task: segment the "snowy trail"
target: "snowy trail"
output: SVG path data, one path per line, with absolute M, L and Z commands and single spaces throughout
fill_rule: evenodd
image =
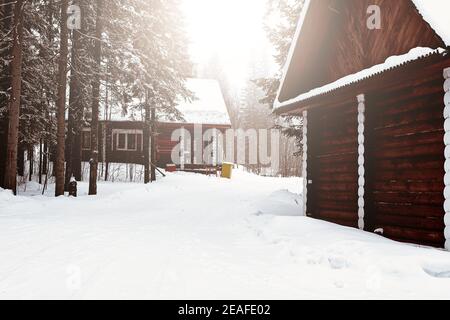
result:
M 301 209 L 296 196 L 282 189 L 300 194 L 301 181 L 297 179 L 262 178 L 238 172 L 232 181 L 187 174 L 174 174 L 150 186 L 117 183 L 100 185 L 100 195 L 95 198 L 82 196 L 77 199 L 38 197 L 27 196 L 15 198 L 4 192 L 0 192 L 0 298 L 75 298 L 88 299 L 103 298 L 198 299 L 231 299 L 388 298 L 450 298 L 450 253 L 392 242 L 371 234 L 297 216 Z M 82 194 L 88 186 L 81 184 Z

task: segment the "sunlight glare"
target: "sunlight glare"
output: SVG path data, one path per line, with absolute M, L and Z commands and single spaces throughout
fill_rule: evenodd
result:
M 267 42 L 263 26 L 263 19 L 266 7 L 266 1 L 261 0 L 184 0 L 183 9 L 186 16 L 189 37 L 191 41 L 191 54 L 195 63 L 205 63 L 214 55 L 218 55 L 225 72 L 230 81 L 236 84 L 244 82 L 247 76 L 248 65 L 254 53 L 263 49 Z

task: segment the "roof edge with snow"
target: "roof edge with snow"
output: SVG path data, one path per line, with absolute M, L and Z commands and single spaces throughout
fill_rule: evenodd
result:
M 382 64 L 377 65 L 354 74 L 343 77 L 334 82 L 301 94 L 294 98 L 281 102 L 280 99 L 281 93 L 285 83 L 289 68 L 292 62 L 304 23 L 310 9 L 312 0 L 306 0 L 299 19 L 294 37 L 290 47 L 287 59 L 284 66 L 281 80 L 273 106 L 276 113 L 281 113 L 281 109 L 286 108 L 300 102 L 335 90 L 341 87 L 347 86 L 379 73 L 389 70 L 409 62 L 417 60 L 436 53 L 445 53 L 450 47 L 450 27 L 447 31 L 446 25 L 450 25 L 450 17 L 447 22 L 442 22 L 443 19 L 435 19 L 438 10 L 427 10 L 424 0 L 411 0 L 421 16 L 430 26 L 443 41 L 447 47 L 446 49 L 440 48 L 436 49 L 426 48 L 415 48 L 405 55 L 397 56 L 391 56 Z

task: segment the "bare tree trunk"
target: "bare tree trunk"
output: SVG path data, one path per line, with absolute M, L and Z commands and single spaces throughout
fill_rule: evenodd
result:
M 103 0 L 97 0 L 97 15 L 96 24 L 94 57 L 95 63 L 95 71 L 93 83 L 93 100 L 92 109 L 91 132 L 91 142 L 92 152 L 90 162 L 89 195 L 97 195 L 97 182 L 98 168 L 99 148 L 98 137 L 99 129 L 98 131 L 99 114 L 100 92 L 100 78 L 101 56 L 102 46 L 101 39 L 103 26 L 102 25 L 102 20 Z
M 108 75 L 105 82 L 105 110 L 104 115 L 103 136 L 103 151 L 104 173 L 104 181 L 107 181 L 108 179 L 109 168 L 108 155 L 109 137 L 108 132 L 109 116 L 108 118 L 109 112 L 109 94 Z M 107 64 L 107 75 L 109 71 Z
M 48 160 L 49 162 L 48 155 L 49 152 L 47 140 L 44 140 L 43 145 L 43 165 L 42 172 L 44 175 L 48 175 Z
M 109 153 L 108 149 L 111 145 L 111 137 L 109 133 L 110 132 L 107 125 L 107 122 L 105 122 L 105 160 L 105 167 L 104 180 L 107 181 L 108 181 L 109 175 L 109 159 L 108 161 Z
M 73 175 L 77 181 L 79 177 L 75 177 L 74 171 L 74 167 L 78 167 L 74 162 L 82 160 L 77 157 L 77 146 L 75 143 L 76 135 L 79 134 L 81 123 L 79 114 L 82 113 L 82 109 L 80 101 L 80 84 L 78 72 L 79 72 L 79 61 L 80 39 L 80 31 L 75 29 L 73 31 L 71 66 L 70 84 L 69 103 L 68 121 L 67 140 L 66 147 L 67 145 L 67 151 L 65 185 L 65 190 L 68 191 L 70 180 Z
M 39 170 L 38 175 L 39 173 L 38 182 L 40 184 L 42 184 L 42 177 L 43 159 L 43 147 L 42 138 L 40 138 L 39 143 Z
M 150 130 L 151 122 L 150 107 L 149 94 L 147 89 L 145 107 L 145 117 L 143 135 L 144 133 L 143 140 L 144 163 L 144 183 L 146 184 L 150 183 L 151 179 L 150 174 L 151 166 L 150 162 L 151 162 L 150 150 L 151 151 L 150 143 L 150 139 L 151 129 Z
M 156 181 L 156 111 L 155 107 L 152 107 L 151 110 L 151 180 L 152 182 Z
M 13 60 L 11 66 L 12 79 L 11 84 L 11 94 L 8 112 L 8 129 L 7 148 L 5 170 L 4 187 L 11 190 L 17 195 L 17 157 L 18 145 L 19 123 L 20 107 L 21 85 L 22 63 L 23 25 L 23 14 L 24 0 L 17 0 L 14 9 L 14 16 L 13 45 L 12 52 Z
M 0 118 L 0 187 L 4 187 L 5 177 L 6 154 L 7 150 L 7 132 L 8 126 L 7 119 L 7 115 L 5 115 Z M 9 30 L 13 24 L 12 21 L 12 3 L 8 0 L 0 0 L 0 28 L 3 30 Z M 8 91 L 11 85 L 11 78 L 10 80 L 11 72 L 10 64 L 9 66 L 5 66 L 4 74 L 0 78 L 0 90 L 6 92 Z M 9 102 L 7 97 L 1 94 L 0 99 L 0 108 L 7 108 Z M 10 50 L 4 50 L 2 53 L 1 58 L 8 59 L 8 57 L 11 53 Z
M 58 88 L 57 111 L 57 135 L 56 158 L 56 171 L 55 169 L 56 178 L 55 195 L 56 197 L 64 195 L 64 189 L 65 181 L 64 177 L 65 151 L 65 109 L 66 99 L 67 77 L 68 47 L 68 35 L 67 22 L 68 16 L 67 12 L 68 6 L 68 0 L 62 0 L 61 5 L 61 37 L 60 52 L 58 72 Z
M 28 150 L 29 168 L 29 179 L 30 183 L 32 181 L 32 177 L 34 173 L 34 148 L 33 144 L 29 144 L 28 146 Z
M 18 176 L 22 177 L 24 176 L 25 166 L 25 149 L 23 144 L 19 143 L 18 147 L 17 166 L 17 172 Z

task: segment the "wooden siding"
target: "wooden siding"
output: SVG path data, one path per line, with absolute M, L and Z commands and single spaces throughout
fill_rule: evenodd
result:
M 366 165 L 373 171 L 367 190 L 370 207 L 370 230 L 383 229 L 385 236 L 397 240 L 426 244 L 443 247 L 445 241 L 443 232 L 444 228 L 444 160 L 443 95 L 442 77 L 439 73 L 436 78 L 418 86 L 412 83 L 405 89 L 375 96 L 370 99 L 370 122 L 371 138 L 366 146 L 372 154 Z
M 192 139 L 191 152 L 191 163 L 194 163 L 194 139 L 195 135 L 194 130 L 194 124 L 182 124 L 162 123 L 158 125 L 157 148 L 157 163 L 159 167 L 164 167 L 168 164 L 173 163 L 171 158 L 171 154 L 173 149 L 179 142 L 171 141 L 172 133 L 177 129 L 183 128 L 187 130 L 190 134 Z M 221 125 L 202 125 L 203 134 L 210 129 L 216 129 L 220 131 L 224 134 L 227 129 L 231 128 L 231 126 Z M 206 142 L 203 142 L 202 150 L 206 146 Z M 200 158 L 200 162 L 204 161 Z
M 437 62 L 433 58 L 430 63 L 415 72 L 402 72 L 400 68 L 394 72 L 363 82 L 356 88 L 345 88 L 345 95 L 334 94 L 323 98 L 329 99 L 323 107 L 316 107 L 308 110 L 308 178 L 314 181 L 308 188 L 308 212 L 312 217 L 338 223 L 347 226 L 357 227 L 358 215 L 358 204 L 357 115 L 356 95 L 364 91 L 366 99 L 365 132 L 365 230 L 371 232 L 382 228 L 384 236 L 395 240 L 439 247 L 443 247 L 445 242 L 444 229 L 444 138 L 443 99 L 444 95 L 442 71 L 446 66 L 450 66 L 449 57 Z M 365 91 L 360 88 L 364 85 L 370 84 Z
M 334 37 L 329 53 L 327 66 L 329 71 L 324 83 L 330 83 L 342 77 L 384 62 L 388 57 L 408 53 L 412 48 L 421 47 L 439 48 L 445 45 L 428 23 L 422 19 L 411 0 L 345 0 L 339 2 L 338 8 L 339 12 L 337 26 L 332 32 Z M 376 5 L 380 7 L 381 12 L 381 29 L 370 30 L 367 26 L 367 8 L 371 5 Z
M 123 121 L 125 122 L 101 122 L 99 128 L 99 161 L 103 163 L 103 147 L 105 140 L 103 136 L 104 132 L 104 127 L 106 124 L 106 158 L 108 162 L 117 163 L 123 163 L 144 164 L 144 156 L 143 149 L 139 148 L 135 151 L 124 150 L 124 151 L 115 149 L 116 141 L 113 135 L 114 130 L 138 130 L 143 131 L 144 126 L 142 122 Z M 159 123 L 157 126 L 156 149 L 157 147 L 157 166 L 162 167 L 172 163 L 171 155 L 173 148 L 179 143 L 171 141 L 172 132 L 177 129 L 184 128 L 189 131 L 193 139 L 194 136 L 194 124 L 172 123 Z M 217 125 L 202 125 L 203 134 L 206 130 L 215 128 L 224 133 L 231 126 Z M 91 154 L 91 150 L 82 150 L 82 161 L 89 161 Z M 194 155 L 194 146 L 192 145 L 190 154 Z M 137 143 L 140 144 L 142 143 L 139 137 Z
M 405 54 L 415 47 L 425 47 L 434 48 L 445 47 L 444 43 L 427 22 L 422 19 L 411 0 L 313 0 L 311 5 L 289 67 L 280 95 L 280 101 L 285 101 L 293 98 L 312 89 L 325 85 L 345 76 L 384 62 L 390 56 Z M 378 30 L 371 30 L 367 28 L 367 8 L 371 5 L 378 5 L 381 10 L 381 18 L 382 28 Z
M 312 180 L 312 185 L 308 186 L 309 190 L 308 201 L 312 201 L 308 211 L 312 217 L 352 227 L 358 227 L 358 170 L 357 111 L 356 96 L 354 103 L 345 105 L 338 108 L 328 108 L 311 112 L 309 123 L 310 132 L 308 141 L 310 142 L 308 164 L 308 180 Z

